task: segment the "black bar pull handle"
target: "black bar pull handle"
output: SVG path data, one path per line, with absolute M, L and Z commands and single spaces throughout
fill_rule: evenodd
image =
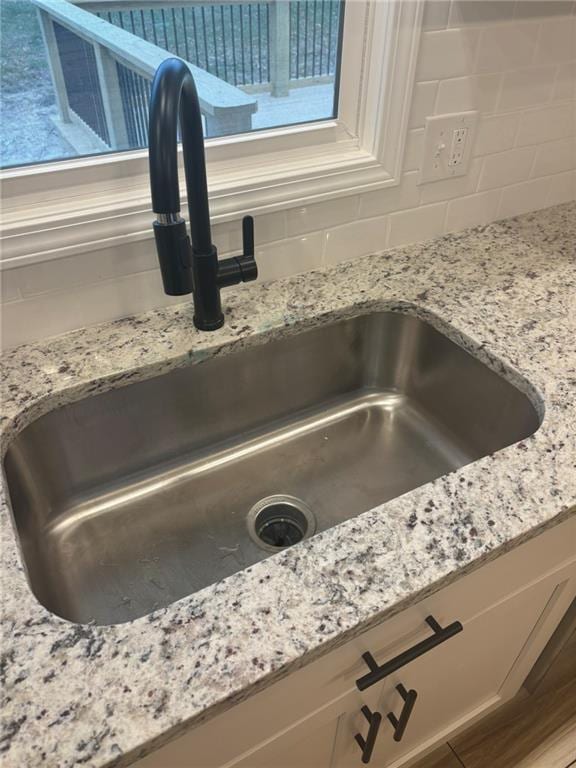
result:
M 403 736 L 417 698 L 417 692 L 413 689 L 407 691 L 403 685 L 399 684 L 395 688 L 402 697 L 404 701 L 404 705 L 399 718 L 397 718 L 392 711 L 387 716 L 394 729 L 394 740 L 400 742 Z
M 380 667 L 370 652 L 366 652 L 362 656 L 370 671 L 356 681 L 358 689 L 362 691 L 379 682 L 402 667 L 446 641 L 463 630 L 462 625 L 458 620 L 443 628 L 438 623 L 433 616 L 427 616 L 425 621 L 433 631 L 432 635 L 408 649 L 384 664 Z
M 359 746 L 362 752 L 362 763 L 369 764 L 378 734 L 382 719 L 382 715 L 378 712 L 372 712 L 366 705 L 361 708 L 361 712 L 369 723 L 369 728 L 366 740 L 359 734 L 355 734 L 355 739 Z

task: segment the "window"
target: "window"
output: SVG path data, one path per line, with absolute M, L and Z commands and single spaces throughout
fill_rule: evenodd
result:
M 177 46 L 193 59 L 199 92 L 212 95 L 203 105 L 211 215 L 216 222 L 381 188 L 398 183 L 407 125 L 421 25 L 423 0 L 268 0 L 249 4 L 235 0 L 217 4 L 204 0 L 142 0 L 46 0 L 2 0 L 4 51 L 14 58 L 3 70 L 4 123 L 15 123 L 3 137 L 3 153 L 28 152 L 27 160 L 10 161 L 2 172 L 3 222 L 0 232 L 1 257 L 13 266 L 151 237 L 151 220 L 147 158 L 145 146 L 146 86 L 160 62 L 171 54 L 162 46 Z M 39 151 L 56 159 L 65 154 L 50 142 L 66 142 L 73 147 L 92 140 L 92 148 L 52 162 L 38 162 Z M 266 115 L 265 101 L 278 110 L 269 127 L 254 125 L 247 117 L 246 103 L 259 105 L 250 117 Z M 249 27 L 252 17 L 252 59 L 242 65 L 238 42 Z M 44 22 L 24 41 L 25 16 L 29 28 L 36 14 L 52 19 L 47 29 Z M 37 108 L 31 110 L 18 83 L 28 82 Z M 274 27 L 274 13 L 288 12 L 288 37 L 284 27 Z M 280 103 L 301 104 L 278 118 Z M 48 130 L 41 143 L 35 121 L 43 121 Z M 282 34 L 284 58 L 272 30 Z M 232 91 L 239 100 L 231 111 L 228 98 Z M 59 89 L 69 122 L 54 94 Z M 63 51 L 77 63 L 75 67 L 60 58 Z M 260 9 L 260 43 L 256 44 L 258 24 L 257 5 Z M 288 95 L 282 95 L 281 82 L 285 84 L 288 71 Z M 6 104 L 12 104 L 14 118 L 6 117 Z M 53 67 L 52 75 L 47 71 L 46 50 Z M 187 54 L 182 8 L 189 38 Z M 276 74 L 282 62 L 283 81 Z M 206 23 L 201 34 L 202 7 Z M 197 47 L 192 19 L 196 19 Z M 236 19 L 234 29 L 225 19 Z M 90 35 L 83 29 L 89 19 Z
M 174 54 L 190 63 L 197 82 L 206 138 L 336 118 L 337 79 L 343 12 L 342 0 L 267 0 L 263 2 L 211 2 L 207 0 L 163 0 L 136 2 L 132 0 L 2 0 L 2 108 L 4 119 L 0 164 L 4 167 L 148 146 L 147 123 L 151 80 L 160 61 Z

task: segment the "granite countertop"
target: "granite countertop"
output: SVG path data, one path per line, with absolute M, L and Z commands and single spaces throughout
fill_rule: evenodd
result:
M 411 311 L 430 320 L 458 342 L 526 389 L 543 415 L 543 423 L 535 435 L 361 515 L 139 620 L 116 626 L 78 626 L 52 615 L 37 602 L 29 589 L 4 494 L 0 487 L 1 589 L 3 715 L 0 759 L 4 768 L 125 766 L 200 721 L 221 711 L 471 569 L 574 513 L 576 502 L 576 202 L 507 221 L 345 263 L 334 269 L 225 292 L 226 326 L 214 335 L 193 330 L 191 302 L 90 328 L 13 350 L 3 356 L 2 425 L 3 446 L 32 419 L 62 404 L 243 346 L 347 315 L 383 308 Z

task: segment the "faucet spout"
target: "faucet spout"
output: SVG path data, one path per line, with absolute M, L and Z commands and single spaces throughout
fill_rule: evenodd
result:
M 243 229 L 248 252 L 239 257 L 218 261 L 217 250 L 212 242 L 203 133 L 199 99 L 192 73 L 186 63 L 179 59 L 172 58 L 166 60 L 159 66 L 152 85 L 149 121 L 149 160 L 152 206 L 157 218 L 154 224 L 154 232 L 165 292 L 169 295 L 194 294 L 194 324 L 201 330 L 216 330 L 224 324 L 220 295 L 221 287 L 257 278 L 257 269 L 253 251 L 253 223 L 251 217 L 245 217 Z M 179 123 L 181 132 L 191 240 L 187 233 L 186 224 L 180 213 L 180 201 L 178 167 L 178 127 Z

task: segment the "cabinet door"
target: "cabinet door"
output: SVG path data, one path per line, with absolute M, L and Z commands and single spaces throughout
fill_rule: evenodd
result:
M 293 728 L 284 734 L 276 737 L 258 748 L 250 754 L 228 765 L 227 768 L 330 768 L 338 721 L 337 717 L 331 716 L 326 723 L 320 718 L 322 725 L 314 717 L 306 721 L 301 727 Z
M 462 632 L 386 678 L 377 706 L 383 717 L 379 734 L 370 764 L 378 768 L 401 765 L 424 748 L 475 714 L 494 706 L 499 701 L 499 691 L 553 594 L 556 583 L 546 580 L 496 606 L 465 625 Z M 354 735 L 366 727 L 366 721 L 357 709 L 343 714 L 340 719 L 333 760 L 333 768 L 357 768 L 362 764 Z M 401 742 L 394 741 L 394 728 L 386 716 L 391 712 L 399 719 L 404 702 L 397 688 L 398 684 L 417 692 L 417 698 Z

